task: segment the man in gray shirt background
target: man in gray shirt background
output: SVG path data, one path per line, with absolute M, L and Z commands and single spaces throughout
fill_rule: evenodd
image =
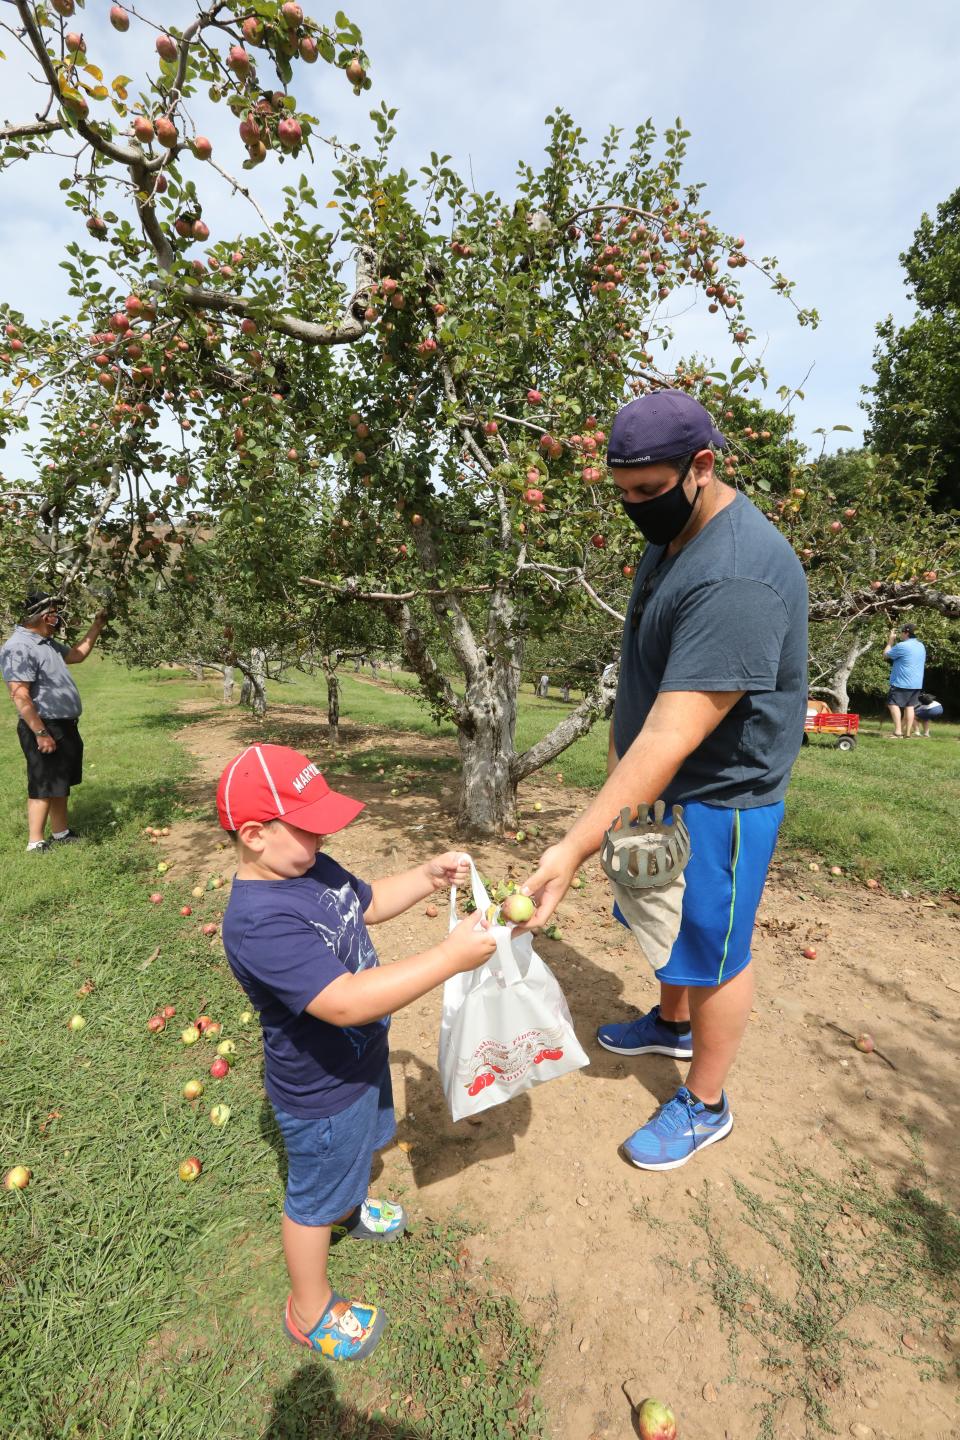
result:
M 789 543 L 746 497 L 719 480 L 714 451 L 726 444 L 703 405 L 680 391 L 664 390 L 629 402 L 611 425 L 607 462 L 625 512 L 648 541 L 636 577 L 622 638 L 621 667 L 610 739 L 608 781 L 563 839 L 548 849 L 523 889 L 539 899 L 530 927 L 545 925 L 583 862 L 602 846 L 607 829 L 623 809 L 646 809 L 657 800 L 682 807 L 691 853 L 671 900 L 676 925 L 662 955 L 651 943 L 652 926 L 618 915 L 634 932 L 659 981 L 659 1003 L 637 1018 L 600 1025 L 599 1045 L 620 1056 L 664 1055 L 692 1063 L 686 1082 L 620 1147 L 624 1157 L 639 1168 L 671 1171 L 729 1133 L 734 1121 L 724 1085 L 744 1032 L 753 997 L 751 942 L 755 918 L 782 818 L 784 793 L 802 740 L 807 690 L 807 585 L 801 563 Z
M 107 620 L 106 612 L 99 611 L 85 637 L 71 648 L 51 638 L 62 623 L 62 601 L 47 593 L 34 593 L 27 596 L 21 620 L 0 651 L 0 669 L 18 713 L 18 736 L 27 764 L 28 852 L 44 853 L 54 844 L 71 843 L 80 837 L 69 828 L 68 803 L 71 788 L 82 781 L 83 744 L 78 727 L 82 706 L 79 693 L 67 666 L 81 663 L 89 655 Z M 51 826 L 51 839 L 44 838 L 48 818 Z

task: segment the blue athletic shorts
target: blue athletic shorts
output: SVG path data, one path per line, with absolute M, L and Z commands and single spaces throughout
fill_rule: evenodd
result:
M 784 813 L 783 803 L 741 810 L 690 802 L 683 807 L 683 817 L 691 837 L 691 855 L 685 871 L 686 883 L 679 934 L 666 965 L 656 971 L 656 979 L 670 985 L 712 987 L 732 978 L 750 963 L 752 934 L 756 915 Z M 613 915 L 626 924 L 616 904 Z
M 308 1226 L 331 1225 L 355 1209 L 367 1196 L 373 1156 L 393 1139 L 396 1129 L 390 1073 L 387 1065 L 379 1087 L 372 1086 L 352 1105 L 329 1117 L 299 1117 L 275 1107 L 274 1112 L 285 1143 L 288 1162 L 288 1172 L 284 1211 L 294 1222 Z

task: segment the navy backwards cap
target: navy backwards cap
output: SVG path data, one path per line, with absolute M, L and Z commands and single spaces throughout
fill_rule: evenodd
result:
M 717 430 L 709 413 L 696 399 L 682 391 L 663 389 L 632 400 L 619 410 L 612 423 L 607 450 L 607 466 L 635 466 L 681 457 L 711 446 L 722 448 L 726 443 L 724 436 Z

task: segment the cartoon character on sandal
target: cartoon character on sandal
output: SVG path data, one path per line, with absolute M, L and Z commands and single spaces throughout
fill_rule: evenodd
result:
M 379 1307 L 348 1300 L 333 1291 L 329 1304 L 314 1327 L 308 1331 L 301 1330 L 294 1317 L 292 1295 L 288 1297 L 284 1320 L 286 1332 L 294 1343 L 306 1346 L 335 1361 L 362 1360 L 371 1354 L 379 1342 L 388 1322 L 385 1312 Z

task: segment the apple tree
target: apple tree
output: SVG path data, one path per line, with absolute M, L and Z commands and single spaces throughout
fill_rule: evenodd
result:
M 565 112 L 547 117 L 545 156 L 521 163 L 510 195 L 479 192 L 436 153 L 414 174 L 391 163 L 395 113 L 384 104 L 371 112 L 372 142 L 346 147 L 325 134 L 296 94 L 314 61 L 342 70 L 357 94 L 370 86 L 360 34 L 342 13 L 323 26 L 291 2 L 220 0 L 169 30 L 114 5 L 114 37 L 90 42 L 79 27 L 80 0 L 14 1 L 11 55 L 39 85 L 35 115 L 0 128 L 0 165 L 59 166 L 66 207 L 77 223 L 65 250 L 72 314 L 43 321 L 7 306 L 0 363 L 0 434 L 24 430 L 33 471 L 16 517 L 62 584 L 110 581 L 122 603 L 148 573 L 199 574 L 193 558 L 215 532 L 217 566 L 236 565 L 249 582 L 245 623 L 272 631 L 269 608 L 281 559 L 289 608 L 324 593 L 336 619 L 359 607 L 387 620 L 432 709 L 456 725 L 462 764 L 459 822 L 485 834 L 512 824 L 517 784 L 580 736 L 613 702 L 609 671 L 547 737 L 522 753 L 514 745 L 525 633 L 594 602 L 617 631 L 617 611 L 597 588 L 634 562 L 638 546 L 603 476 L 605 429 L 623 399 L 666 384 L 699 392 L 722 417 L 763 375 L 745 305 L 744 278 L 767 282 L 792 305 L 792 288 L 773 257 L 751 257 L 742 238 L 721 230 L 683 169 L 687 136 L 679 121 L 659 138 L 648 121 L 629 136 L 611 130 L 595 148 Z M 715 318 L 717 342 L 735 355 L 726 371 L 682 358 L 680 317 L 695 302 Z M 276 214 L 267 215 L 247 176 L 267 161 L 295 167 L 298 158 L 314 163 L 285 186 Z M 304 524 L 283 518 L 291 488 L 313 484 L 315 504 Z M 232 116 L 233 138 L 225 147 L 207 113 Z

